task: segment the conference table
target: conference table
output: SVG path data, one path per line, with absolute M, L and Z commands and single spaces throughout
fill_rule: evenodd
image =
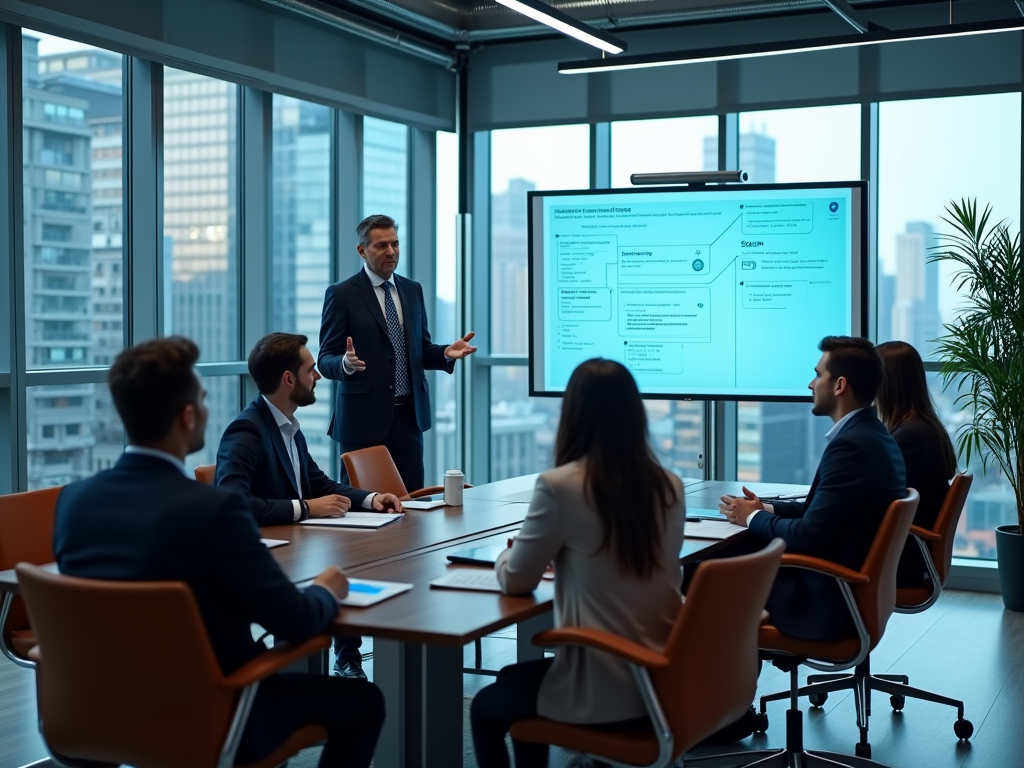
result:
M 529 475 L 465 489 L 463 506 L 408 512 L 399 520 L 372 531 L 304 525 L 273 526 L 261 529 L 262 536 L 290 542 L 271 551 L 290 579 L 297 583 L 308 581 L 332 564 L 359 578 L 414 584 L 412 590 L 367 608 L 341 608 L 332 628 L 336 634 L 374 637 L 374 681 L 384 693 L 388 713 L 375 755 L 374 768 L 433 768 L 463 764 L 463 648 L 470 642 L 501 629 L 517 624 L 517 654 L 519 661 L 542 657 L 543 650 L 532 645 L 531 637 L 552 624 L 553 583 L 544 580 L 530 596 L 508 596 L 495 593 L 431 588 L 428 583 L 450 570 L 446 554 L 470 546 L 502 545 L 518 530 L 526 514 L 537 475 Z M 687 510 L 715 509 L 721 494 L 740 494 L 741 483 L 684 478 Z M 687 537 L 680 555 L 681 563 L 710 557 L 731 545 L 729 541 Z M 795 494 L 805 490 L 802 486 L 757 483 L 750 487 L 760 494 Z M 19 591 L 13 570 L 0 572 L 0 593 Z

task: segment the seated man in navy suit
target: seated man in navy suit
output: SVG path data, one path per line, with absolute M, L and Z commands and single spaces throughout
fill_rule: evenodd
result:
M 326 569 L 303 591 L 294 587 L 263 543 L 244 497 L 197 482 L 184 466 L 185 457 L 203 447 L 207 413 L 204 388 L 193 368 L 200 352 L 194 343 L 180 336 L 150 340 L 121 352 L 108 375 L 109 388 L 130 443 L 114 467 L 64 488 L 57 504 L 53 545 L 61 573 L 87 578 L 134 581 L 177 581 L 186 583 L 193 593 L 222 673 L 229 675 L 266 649 L 252 639 L 251 624 L 258 624 L 281 640 L 300 642 L 328 630 L 349 587 L 345 575 L 335 567 Z M 378 688 L 367 681 L 281 672 L 261 682 L 237 755 L 238 764 L 256 763 L 280 746 L 299 727 L 315 724 L 325 727 L 329 735 L 319 762 L 320 768 L 364 768 L 369 767 L 384 716 L 383 698 Z
M 302 334 L 272 333 L 259 340 L 249 354 L 248 369 L 261 394 L 228 425 L 219 445 L 215 483 L 219 487 L 241 493 L 248 501 L 257 524 L 261 526 L 287 524 L 311 517 L 336 517 L 344 515 L 351 506 L 374 511 L 401 511 L 401 504 L 394 494 L 366 492 L 337 482 L 328 477 L 313 460 L 294 414 L 297 408 L 315 403 L 315 386 L 320 377 Z M 359 650 L 359 638 L 337 638 L 335 675 L 364 678 Z
M 871 407 L 884 375 L 882 360 L 870 340 L 852 337 L 825 337 L 819 345 L 822 353 L 809 386 L 813 397 L 812 414 L 829 416 L 835 424 L 826 436 L 827 445 L 805 501 L 764 503 L 744 487 L 745 498 L 722 496 L 722 512 L 734 524 L 748 527 L 758 539 L 766 542 L 777 536 L 786 542 L 787 552 L 818 557 L 858 570 L 864 561 L 891 502 L 906 495 L 906 473 L 901 451 Z M 786 634 L 806 640 L 833 641 L 856 635 L 853 623 L 838 587 L 831 577 L 795 569 L 781 569 L 766 606 L 775 625 Z

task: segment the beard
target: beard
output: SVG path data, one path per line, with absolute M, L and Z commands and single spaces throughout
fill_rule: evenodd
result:
M 307 406 L 315 403 L 316 399 L 314 391 L 315 385 L 311 385 L 308 389 L 301 389 L 297 388 L 292 391 L 291 396 L 291 400 L 299 407 Z

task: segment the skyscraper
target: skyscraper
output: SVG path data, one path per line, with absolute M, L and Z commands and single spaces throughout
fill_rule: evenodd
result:
M 896 235 L 896 258 L 897 262 L 895 300 L 892 311 L 892 338 L 905 341 L 913 345 L 925 359 L 934 356 L 935 340 L 943 332 L 938 303 L 938 263 L 928 263 L 928 256 L 936 242 L 933 228 L 928 222 L 907 222 L 906 232 Z

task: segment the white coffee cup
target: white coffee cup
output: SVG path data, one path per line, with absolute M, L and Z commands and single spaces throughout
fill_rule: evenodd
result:
M 464 473 L 458 469 L 451 469 L 446 471 L 443 484 L 444 492 L 444 501 L 447 506 L 461 506 L 463 503 L 463 490 L 465 479 Z

